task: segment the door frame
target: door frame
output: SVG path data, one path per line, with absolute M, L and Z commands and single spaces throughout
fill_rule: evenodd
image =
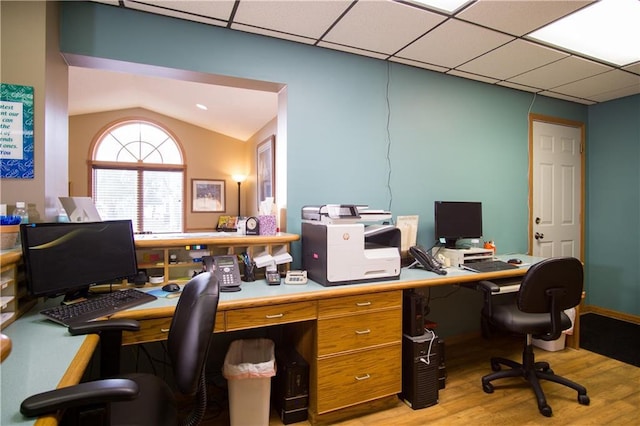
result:
M 528 239 L 529 253 L 533 255 L 533 223 L 534 219 L 533 210 L 533 187 L 534 183 L 533 174 L 534 163 L 533 154 L 533 128 L 534 122 L 543 122 L 551 124 L 568 126 L 580 129 L 580 151 L 581 155 L 580 192 L 581 199 L 580 206 L 580 246 L 579 250 L 580 260 L 584 262 L 585 241 L 584 237 L 585 219 L 585 197 L 586 193 L 585 188 L 586 143 L 585 126 L 583 122 L 559 118 L 540 114 L 530 113 L 529 118 L 529 204 Z

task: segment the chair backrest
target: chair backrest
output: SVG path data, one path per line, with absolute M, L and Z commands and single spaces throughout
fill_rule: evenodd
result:
M 181 294 L 174 313 L 168 337 L 168 350 L 178 390 L 183 394 L 192 394 L 197 391 L 200 378 L 208 354 L 209 346 L 213 333 L 219 297 L 219 288 L 218 281 L 209 271 L 197 275 L 185 285 Z
M 546 259 L 531 266 L 523 278 L 518 295 L 517 301 L 518 307 L 521 311 L 529 313 L 547 313 L 552 312 L 550 289 L 561 289 L 561 291 L 556 291 L 554 303 L 556 309 L 561 311 L 577 306 L 581 300 L 583 288 L 583 265 L 578 259 L 571 257 L 556 257 Z

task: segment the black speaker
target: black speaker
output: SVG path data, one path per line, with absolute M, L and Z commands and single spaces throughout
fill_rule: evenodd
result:
M 428 331 L 420 336 L 403 335 L 402 350 L 403 359 L 402 370 L 402 390 L 401 399 L 414 410 L 428 407 L 438 403 L 440 381 L 439 380 L 441 358 L 439 354 L 439 348 L 438 339 L 434 332 Z
M 424 297 L 412 290 L 403 290 L 403 334 L 411 336 L 421 336 L 424 332 L 424 313 L 425 305 Z

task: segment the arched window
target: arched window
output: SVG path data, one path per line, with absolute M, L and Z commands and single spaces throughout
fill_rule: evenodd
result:
M 92 171 L 92 197 L 104 220 L 132 219 L 134 232 L 183 232 L 184 173 L 185 167 L 181 150 L 177 142 L 166 130 L 151 122 L 139 120 L 127 120 L 112 126 L 99 136 L 94 147 L 91 165 Z

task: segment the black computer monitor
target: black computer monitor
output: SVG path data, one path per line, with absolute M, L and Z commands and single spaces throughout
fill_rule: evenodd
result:
M 70 297 L 75 293 L 82 293 L 87 291 L 91 285 L 112 282 L 137 275 L 137 262 L 131 220 L 117 220 L 115 221 L 71 223 L 43 223 L 23 224 L 20 231 L 28 291 L 31 295 L 52 297 L 64 294 Z
M 483 234 L 482 223 L 482 204 L 479 202 L 466 202 L 436 201 L 434 205 L 435 229 L 435 235 L 436 241 L 444 241 L 446 248 L 455 248 L 458 240 L 466 238 L 481 238 Z

